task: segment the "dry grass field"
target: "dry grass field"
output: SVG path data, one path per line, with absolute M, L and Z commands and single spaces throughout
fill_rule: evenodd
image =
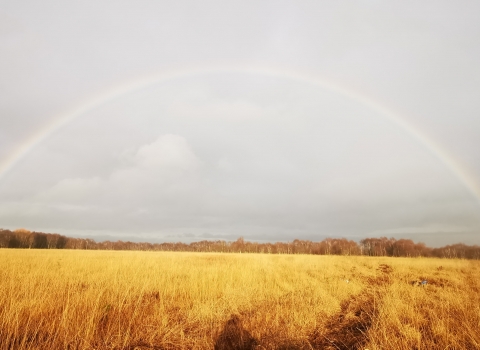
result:
M 425 259 L 290 255 L 85 251 L 44 250 L 0 250 L 0 349 L 291 349 L 480 349 L 480 261 Z M 428 279 L 426 286 L 413 286 L 412 281 Z

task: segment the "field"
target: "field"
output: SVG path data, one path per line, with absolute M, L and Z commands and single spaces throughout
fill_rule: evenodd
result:
M 277 349 L 480 349 L 480 261 L 422 258 L 390 258 L 290 255 L 93 251 L 37 250 L 2 250 L 0 256 L 0 349 Z M 429 284 L 416 286 L 412 282 L 426 280 Z

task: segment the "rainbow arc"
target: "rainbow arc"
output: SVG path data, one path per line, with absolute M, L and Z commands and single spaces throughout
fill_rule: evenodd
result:
M 311 85 L 341 95 L 366 107 L 382 116 L 411 136 L 421 145 L 442 162 L 476 199 L 480 202 L 480 187 L 475 178 L 438 144 L 408 122 L 405 118 L 368 96 L 352 89 L 347 88 L 327 79 L 317 77 L 313 75 L 284 70 L 278 70 L 262 67 L 216 66 L 191 69 L 184 69 L 158 73 L 133 79 L 116 86 L 107 89 L 65 112 L 53 117 L 51 121 L 25 140 L 5 159 L 0 164 L 0 181 L 13 169 L 18 162 L 26 156 L 29 152 L 64 126 L 78 118 L 122 96 L 142 90 L 157 84 L 163 83 L 177 79 L 199 76 L 214 73 L 236 73 L 257 74 L 262 76 L 295 81 Z

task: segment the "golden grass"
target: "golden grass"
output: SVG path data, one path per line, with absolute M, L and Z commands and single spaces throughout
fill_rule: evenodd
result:
M 221 343 L 229 326 L 240 324 L 257 349 L 473 349 L 480 349 L 480 261 L 458 260 L 290 255 L 234 254 L 41 250 L 0 250 L 0 349 L 198 349 L 229 348 Z M 430 282 L 424 287 L 414 287 L 410 282 L 425 278 Z

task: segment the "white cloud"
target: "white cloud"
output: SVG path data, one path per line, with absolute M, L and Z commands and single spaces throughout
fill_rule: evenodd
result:
M 107 202 L 111 200 L 121 200 L 142 205 L 150 205 L 165 202 L 177 201 L 197 191 L 200 185 L 200 175 L 202 167 L 202 162 L 194 153 L 184 137 L 177 135 L 168 134 L 158 137 L 154 142 L 141 146 L 131 158 L 129 163 L 126 167 L 113 171 L 104 184 Z
M 152 200 L 156 201 L 174 197 L 180 198 L 186 194 L 196 190 L 199 185 L 199 172 L 201 168 L 201 161 L 194 153 L 184 138 L 178 135 L 166 134 L 159 137 L 153 142 L 142 146 L 130 157 L 128 166 L 113 170 L 110 175 L 103 179 L 98 177 L 88 178 L 72 178 L 64 179 L 48 189 L 37 194 L 34 199 L 36 202 L 55 203 L 103 202 L 114 207 L 122 203 L 142 203 L 147 206 Z
M 176 135 L 169 134 L 160 136 L 159 138 L 152 143 L 140 147 L 135 156 L 134 160 L 137 165 L 146 169 L 154 169 L 164 171 L 179 171 L 177 170 L 184 171 L 193 169 L 199 166 L 200 162 L 188 145 L 187 141 L 183 137 Z

